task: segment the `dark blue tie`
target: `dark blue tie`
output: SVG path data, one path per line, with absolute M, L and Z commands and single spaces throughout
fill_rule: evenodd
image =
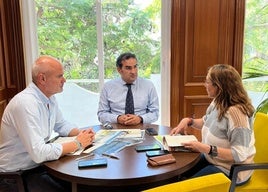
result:
M 126 84 L 128 88 L 128 90 L 126 98 L 125 113 L 126 114 L 134 114 L 134 105 L 133 96 L 131 88 L 131 84 Z

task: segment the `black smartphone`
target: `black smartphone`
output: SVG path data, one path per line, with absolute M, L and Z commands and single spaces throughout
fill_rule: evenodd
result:
M 135 148 L 137 152 L 151 151 L 154 150 L 161 150 L 161 147 L 157 144 L 152 144 L 150 145 L 139 145 L 135 147 L 137 148 Z
M 83 168 L 98 167 L 107 166 L 107 159 L 105 158 L 101 158 L 97 159 L 83 160 L 78 162 L 78 168 Z
M 146 151 L 147 158 L 148 157 L 160 156 L 163 155 L 171 153 L 167 150 L 156 150 L 154 151 Z
M 148 135 L 158 135 L 158 132 L 153 128 L 146 128 L 146 130 L 145 130 Z

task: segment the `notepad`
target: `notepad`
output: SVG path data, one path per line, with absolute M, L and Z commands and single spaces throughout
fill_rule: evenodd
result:
M 167 148 L 170 151 L 190 151 L 184 147 L 182 143 L 192 141 L 197 141 L 197 138 L 193 135 L 177 135 L 173 136 L 169 135 L 164 135 L 163 138 L 163 143 Z

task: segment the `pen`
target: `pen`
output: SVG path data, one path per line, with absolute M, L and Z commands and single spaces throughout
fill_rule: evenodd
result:
M 50 140 L 46 142 L 48 143 L 52 143 L 57 140 L 60 136 L 57 136 L 53 138 Z
M 109 157 L 114 159 L 118 159 L 120 158 L 116 156 L 111 154 L 102 153 L 103 156 Z
M 89 157 L 94 156 L 94 153 L 90 153 L 90 154 L 80 157 L 79 157 L 75 159 L 76 161 Z

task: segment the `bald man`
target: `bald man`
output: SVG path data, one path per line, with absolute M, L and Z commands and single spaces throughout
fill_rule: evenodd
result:
M 29 191 L 69 191 L 68 185 L 63 184 L 50 177 L 40 165 L 43 162 L 58 159 L 68 153 L 74 152 L 82 148 L 89 146 L 94 141 L 94 131 L 90 128 L 81 131 L 74 125 L 68 122 L 63 118 L 54 95 L 63 91 L 63 87 L 65 82 L 63 67 L 61 63 L 53 57 L 47 56 L 42 56 L 35 61 L 32 70 L 32 81 L 26 89 L 14 96 L 7 106 L 2 117 L 0 133 L 0 172 L 6 172 L 22 170 L 26 170 L 23 176 L 26 182 Z M 53 130 L 61 136 L 76 136 L 76 140 L 62 144 L 48 142 Z M 0 191 L 2 186 L 11 182 L 3 180 L 0 183 Z

